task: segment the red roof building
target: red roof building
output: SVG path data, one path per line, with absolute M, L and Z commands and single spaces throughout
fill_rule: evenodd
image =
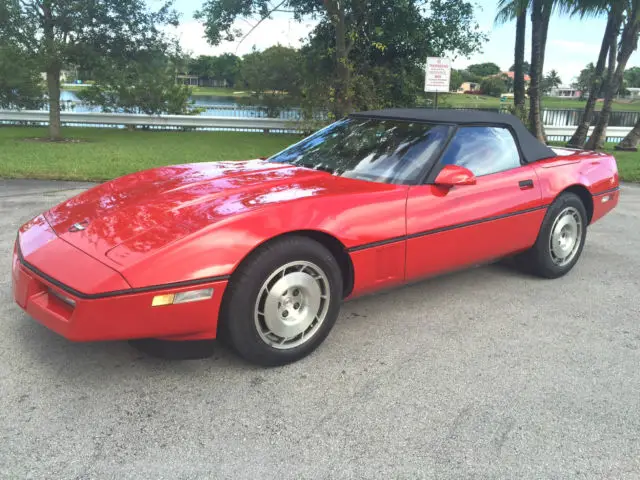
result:
M 503 74 L 508 76 L 511 80 L 513 80 L 515 76 L 515 72 L 511 71 L 507 72 L 502 72 Z M 524 74 L 524 78 L 525 82 L 530 82 L 531 79 L 529 75 L 528 74 Z

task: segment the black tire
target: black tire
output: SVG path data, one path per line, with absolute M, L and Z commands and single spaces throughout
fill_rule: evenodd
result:
M 233 274 L 224 296 L 220 317 L 222 339 L 227 341 L 242 357 L 253 363 L 264 366 L 278 366 L 294 362 L 310 354 L 323 342 L 331 330 L 339 314 L 343 293 L 343 280 L 340 267 L 331 252 L 318 242 L 303 236 L 290 236 L 265 244 L 250 255 Z M 261 337 L 256 324 L 255 309 L 262 286 L 272 274 L 280 268 L 292 262 L 310 262 L 320 268 L 328 281 L 329 300 L 324 319 L 309 339 L 300 345 L 285 349 L 274 348 Z
M 564 192 L 556 199 L 548 209 L 544 219 L 535 244 L 531 249 L 516 257 L 516 263 L 524 270 L 541 277 L 551 279 L 558 278 L 568 273 L 575 265 L 579 259 L 585 244 L 588 219 L 585 207 L 579 196 L 569 192 Z M 552 258 L 550 244 L 550 238 L 554 224 L 560 215 L 569 207 L 573 207 L 578 213 L 581 219 L 582 225 L 579 245 L 576 252 L 571 261 L 563 265 L 555 264 Z

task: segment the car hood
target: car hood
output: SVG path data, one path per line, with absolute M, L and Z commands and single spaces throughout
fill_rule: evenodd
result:
M 257 160 L 240 162 L 222 162 L 189 164 L 156 168 L 125 176 L 95 187 L 58 205 L 45 213 L 45 217 L 59 237 L 97 259 L 123 265 L 128 263 L 127 256 L 133 252 L 130 261 L 206 227 L 223 222 L 226 218 L 274 203 L 279 203 L 330 192 L 365 189 L 369 182 L 344 179 L 319 171 Z M 127 248 L 115 248 L 125 243 Z

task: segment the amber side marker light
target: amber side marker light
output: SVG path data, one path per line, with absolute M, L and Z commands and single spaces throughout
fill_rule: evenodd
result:
M 212 287 L 207 289 L 203 289 L 184 292 L 173 294 L 169 294 L 157 295 L 153 297 L 152 304 L 153 307 L 184 303 L 188 303 L 206 300 L 212 298 L 214 291 Z

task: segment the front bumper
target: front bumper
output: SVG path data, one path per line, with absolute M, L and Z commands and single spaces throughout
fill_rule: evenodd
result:
M 226 280 L 199 283 L 187 286 L 171 287 L 157 287 L 119 292 L 102 296 L 98 294 L 86 295 L 61 283 L 50 274 L 44 274 L 20 256 L 18 240 L 14 251 L 12 269 L 12 284 L 15 301 L 20 307 L 41 324 L 70 340 L 83 341 L 120 340 L 144 338 L 162 338 L 172 340 L 189 340 L 215 338 L 220 305 L 227 282 Z M 213 287 L 214 293 L 212 298 L 198 302 L 152 307 L 153 296 Z M 83 265 L 73 265 L 88 272 L 100 262 L 88 256 L 84 256 L 81 261 Z

